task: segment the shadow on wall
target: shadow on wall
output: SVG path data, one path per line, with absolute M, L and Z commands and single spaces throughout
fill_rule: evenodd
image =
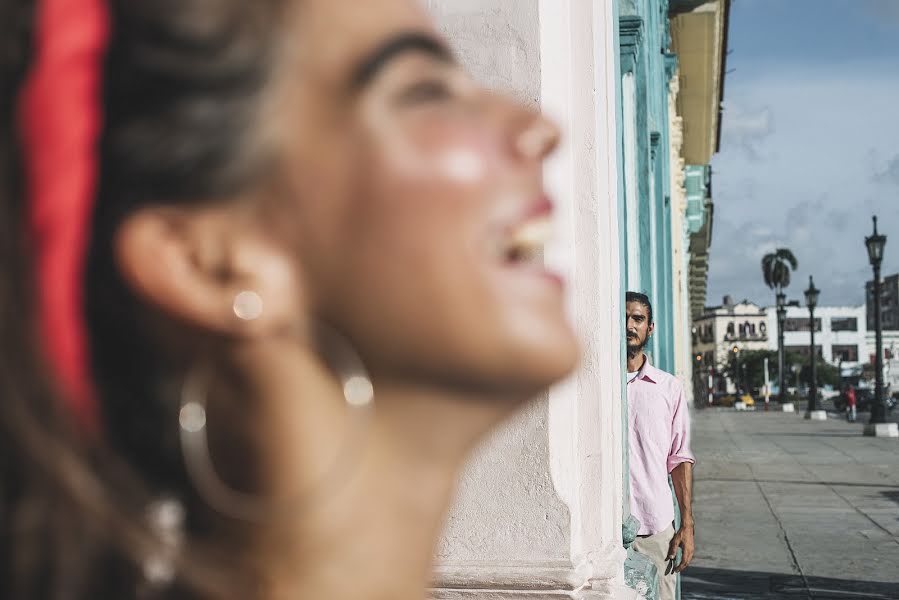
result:
M 807 577 L 770 573 L 696 567 L 690 567 L 682 576 L 682 600 L 796 600 L 800 599 L 831 600 L 899 600 L 899 583 L 857 581 L 833 578 Z M 835 557 L 835 568 L 839 558 Z

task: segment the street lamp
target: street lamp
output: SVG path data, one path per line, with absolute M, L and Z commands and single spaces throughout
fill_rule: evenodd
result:
M 735 395 L 739 398 L 740 394 L 740 387 L 739 366 L 740 368 L 739 359 L 739 348 L 735 345 L 732 349 L 733 356 L 734 362 L 732 372 L 735 391 Z
M 814 310 L 817 304 L 820 290 L 814 287 L 812 275 L 809 278 L 809 286 L 805 293 L 806 302 L 809 310 L 810 322 L 811 380 L 809 390 L 809 398 L 807 406 L 806 417 L 810 417 L 813 412 L 817 410 L 817 398 L 816 353 L 815 340 L 815 327 Z
M 776 297 L 776 308 L 778 327 L 778 386 L 781 404 L 785 402 L 785 390 L 784 347 L 784 326 L 786 315 L 786 309 L 785 294 L 779 292 Z
M 875 346 L 875 396 L 871 412 L 870 424 L 872 425 L 886 422 L 886 412 L 883 395 L 883 361 L 882 338 L 881 309 L 881 290 L 880 271 L 886 240 L 886 236 L 877 233 L 877 217 L 873 216 L 873 234 L 865 239 L 869 260 L 874 272 L 873 292 L 874 296 Z

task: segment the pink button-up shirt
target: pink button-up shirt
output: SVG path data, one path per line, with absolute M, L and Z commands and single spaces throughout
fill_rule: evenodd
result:
M 687 462 L 694 463 L 695 459 L 690 449 L 690 427 L 688 410 L 682 384 L 673 376 L 650 365 L 648 357 L 639 373 L 627 386 L 630 452 L 629 456 L 631 499 L 631 514 L 642 522 L 638 535 L 651 535 L 666 530 L 674 520 L 673 498 L 668 481 L 668 474 L 680 464 Z

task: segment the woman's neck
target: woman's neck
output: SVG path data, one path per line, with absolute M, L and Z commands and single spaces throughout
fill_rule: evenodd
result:
M 298 358 L 282 354 L 266 356 L 255 393 L 271 408 L 265 454 L 272 486 L 287 498 L 294 491 L 325 480 L 329 487 L 321 489 L 295 515 L 263 527 L 255 551 L 259 569 L 272 588 L 271 598 L 349 600 L 422 600 L 431 581 L 431 562 L 454 491 L 457 476 L 473 446 L 521 402 L 473 397 L 401 382 L 375 379 L 375 404 L 370 420 L 359 419 L 346 406 L 335 377 L 312 357 Z M 343 455 L 348 444 L 355 449 L 335 474 L 334 457 Z

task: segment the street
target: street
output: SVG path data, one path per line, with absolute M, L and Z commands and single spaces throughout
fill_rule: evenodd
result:
M 773 599 L 899 599 L 899 440 L 863 437 L 861 423 L 849 424 L 832 414 L 827 422 L 803 420 L 802 413 L 736 412 L 725 409 L 706 409 L 693 412 L 693 446 L 697 459 L 694 499 L 697 552 L 692 566 L 684 573 L 682 587 L 684 600 Z

